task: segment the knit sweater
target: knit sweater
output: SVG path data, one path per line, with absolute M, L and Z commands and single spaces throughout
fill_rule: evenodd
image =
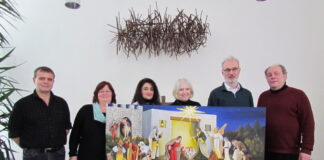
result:
M 277 91 L 273 91 L 269 90 L 262 93 L 259 98 L 257 106 L 266 107 L 266 143 L 265 150 L 268 152 L 280 153 L 289 154 L 297 154 L 300 152 L 310 154 L 313 149 L 314 141 L 314 120 L 312 110 L 308 99 L 304 92 L 298 89 L 292 88 L 285 85 L 283 88 Z

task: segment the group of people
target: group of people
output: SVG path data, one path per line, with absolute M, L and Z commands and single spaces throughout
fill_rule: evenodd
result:
M 52 69 L 44 66 L 37 68 L 34 72 L 33 81 L 36 87 L 33 93 L 23 98 L 16 102 L 9 120 L 9 137 L 13 139 L 23 150 L 23 160 L 63 160 L 65 157 L 65 151 L 64 146 L 66 143 L 69 130 L 72 129 L 69 142 L 69 152 L 70 160 L 103 160 L 107 158 L 105 152 L 105 131 L 106 109 L 107 104 L 111 104 L 116 103 L 116 95 L 114 89 L 110 83 L 106 81 L 100 82 L 94 90 L 92 104 L 84 105 L 79 111 L 76 116 L 73 126 L 71 125 L 69 109 L 66 101 L 62 98 L 53 94 L 52 89 L 54 83 L 55 75 Z M 259 96 L 257 106 L 266 107 L 266 135 L 265 160 L 310 160 L 314 142 L 314 119 L 310 103 L 305 93 L 301 90 L 291 87 L 286 84 L 287 72 L 283 65 L 272 65 L 265 69 L 265 76 L 270 88 Z M 241 69 L 238 60 L 233 57 L 229 57 L 222 62 L 222 67 L 221 71 L 225 81 L 221 86 L 211 91 L 208 100 L 208 106 L 235 106 L 254 107 L 251 91 L 242 87 L 238 80 Z M 152 79 L 144 78 L 138 84 L 131 104 L 150 105 L 161 105 L 160 97 L 157 85 Z M 184 79 L 179 79 L 176 83 L 173 92 L 175 101 L 169 105 L 182 105 L 201 106 L 199 102 L 191 101 L 194 93 L 192 86 L 188 80 Z

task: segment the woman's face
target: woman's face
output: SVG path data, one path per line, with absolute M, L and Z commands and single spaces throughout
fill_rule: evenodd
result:
M 97 96 L 98 96 L 98 99 L 99 103 L 103 103 L 110 104 L 112 99 L 112 92 L 109 88 L 108 85 L 106 85 L 101 89 L 100 89 Z
M 192 96 L 191 91 L 188 84 L 183 82 L 182 84 L 181 82 L 179 88 L 177 92 L 177 96 L 178 100 L 183 101 L 188 101 L 191 97 Z
M 144 83 L 144 84 L 141 89 L 141 93 L 143 98 L 147 100 L 152 100 L 152 99 L 154 95 L 154 90 L 152 84 L 148 83 Z

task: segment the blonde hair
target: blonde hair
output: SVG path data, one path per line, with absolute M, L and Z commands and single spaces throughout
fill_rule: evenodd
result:
M 179 89 L 181 84 L 184 83 L 188 84 L 189 90 L 190 88 L 191 96 L 190 98 L 192 98 L 194 94 L 194 92 L 193 88 L 191 84 L 187 79 L 183 78 L 181 79 L 179 79 L 177 80 L 173 89 L 173 95 L 175 99 L 178 99 L 177 93 Z

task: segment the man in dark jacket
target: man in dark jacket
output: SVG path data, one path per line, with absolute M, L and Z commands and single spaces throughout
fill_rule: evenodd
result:
M 253 101 L 252 95 L 250 91 L 242 87 L 242 86 L 238 81 L 240 70 L 239 62 L 236 58 L 232 57 L 229 57 L 222 62 L 222 75 L 224 76 L 225 82 L 219 87 L 215 89 L 211 92 L 209 97 L 208 100 L 208 106 L 243 106 L 252 107 L 254 106 Z

